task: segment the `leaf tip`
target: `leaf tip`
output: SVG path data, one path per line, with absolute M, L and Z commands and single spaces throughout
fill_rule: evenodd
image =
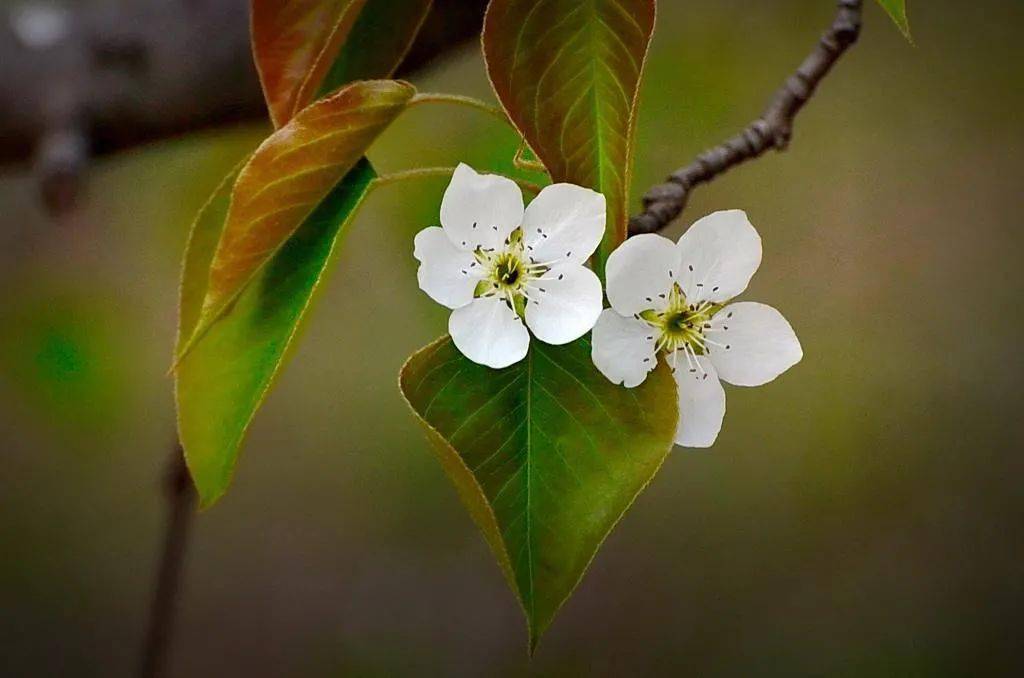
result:
M 906 0 L 877 0 L 879 4 L 890 17 L 898 29 L 911 46 L 916 46 L 911 33 L 906 6 Z

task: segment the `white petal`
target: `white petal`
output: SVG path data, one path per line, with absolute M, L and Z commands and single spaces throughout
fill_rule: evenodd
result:
M 526 324 L 538 339 L 550 344 L 560 345 L 573 341 L 591 330 L 602 311 L 603 299 L 601 284 L 595 273 L 582 265 L 567 264 L 556 266 L 539 278 L 530 281 L 528 288 L 529 300 L 526 307 L 525 316 Z
M 759 266 L 762 258 L 762 246 L 760 237 L 742 210 L 730 210 L 716 212 L 697 221 L 684 233 L 678 244 L 682 263 L 681 284 L 688 301 L 695 302 L 707 301 L 724 302 L 742 293 Z
M 636 387 L 644 382 L 649 372 L 655 368 L 657 361 L 655 350 L 655 339 L 652 328 L 645 322 L 631 317 L 624 317 L 612 309 L 607 309 L 602 312 L 593 329 L 592 340 L 592 360 L 600 372 L 612 382 L 630 388 Z
M 678 279 L 680 262 L 678 247 L 670 240 L 654 233 L 630 237 L 609 256 L 605 269 L 608 299 L 612 307 L 621 314 L 628 316 L 650 309 L 661 310 L 666 306 L 668 293 L 672 288 L 674 280 Z
M 535 199 L 527 206 L 523 220 L 523 234 L 528 256 L 538 263 L 567 262 L 583 264 L 596 250 L 604 235 L 606 219 L 606 201 L 602 194 L 574 184 L 561 183 L 545 187 Z
M 767 305 L 751 302 L 741 302 L 726 306 L 711 319 L 712 329 L 707 331 L 707 337 L 723 346 L 708 345 L 708 353 L 723 381 L 739 386 L 757 386 L 769 382 L 802 359 L 802 348 L 792 328 L 779 311 Z
M 524 212 L 522 193 L 514 181 L 498 175 L 479 174 L 466 164 L 460 164 L 456 169 L 442 200 L 440 219 L 445 232 L 455 245 L 463 249 L 473 250 L 478 247 L 489 249 L 501 246 L 510 233 L 521 224 Z
M 519 318 L 502 298 L 495 297 L 476 298 L 469 304 L 454 311 L 449 320 L 449 332 L 457 348 L 470 360 L 496 369 L 506 367 L 523 359 L 527 354 L 529 343 L 529 333 Z
M 676 444 L 687 447 L 700 448 L 710 447 L 716 440 L 721 428 L 726 408 L 725 393 L 714 367 L 706 356 L 690 357 L 689 361 L 678 350 L 672 360 L 676 362 L 674 374 L 678 390 L 679 421 L 675 438 Z
M 419 232 L 415 238 L 414 257 L 421 262 L 417 273 L 419 287 L 438 303 L 453 309 L 466 305 L 472 301 L 476 285 L 482 277 L 482 268 L 475 260 L 473 253 L 461 250 L 454 246 L 441 228 L 431 227 Z

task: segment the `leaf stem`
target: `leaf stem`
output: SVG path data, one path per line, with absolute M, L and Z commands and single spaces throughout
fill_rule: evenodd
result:
M 514 166 L 522 170 L 537 172 L 548 174 L 546 166 L 538 160 L 530 160 L 525 157 L 525 151 L 527 147 L 525 139 L 523 139 L 520 144 L 514 156 L 513 161 Z
M 409 107 L 426 103 L 442 103 L 465 106 L 485 112 L 495 117 L 506 124 L 512 125 L 504 110 L 499 107 L 478 99 L 468 96 L 444 93 L 418 93 L 410 100 Z
M 424 168 L 418 168 L 380 175 L 373 182 L 374 187 L 389 185 L 411 179 L 425 178 L 446 176 L 450 177 L 455 171 L 456 167 L 428 167 Z M 508 177 L 523 189 L 531 193 L 536 194 L 540 192 L 542 188 L 538 184 L 514 177 Z

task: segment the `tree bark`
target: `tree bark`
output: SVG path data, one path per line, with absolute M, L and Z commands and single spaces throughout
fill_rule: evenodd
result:
M 739 134 L 698 156 L 695 161 L 671 174 L 665 182 L 650 189 L 644 196 L 644 211 L 631 219 L 630 234 L 655 232 L 665 227 L 681 214 L 693 189 L 697 186 L 708 182 L 737 165 L 759 157 L 771 149 L 784 151 L 792 138 L 794 121 L 838 60 L 858 39 L 862 23 L 862 0 L 839 0 L 837 14 L 832 24 L 820 39 L 811 53 L 775 94 L 764 113 Z

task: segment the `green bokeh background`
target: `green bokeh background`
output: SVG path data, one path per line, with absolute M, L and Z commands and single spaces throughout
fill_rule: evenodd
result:
M 874 3 L 867 7 L 865 35 L 800 118 L 792 150 L 739 169 L 696 193 L 682 223 L 717 209 L 744 207 L 764 237 L 764 262 L 745 298 L 774 304 L 791 320 L 805 347 L 805 360 L 777 381 L 759 389 L 729 388 L 726 425 L 713 451 L 676 450 L 607 542 L 528 667 L 523 626 L 515 600 L 398 394 L 395 375 L 407 355 L 444 332 L 446 313 L 417 290 L 411 237 L 435 221 L 443 180 L 381 189 L 360 214 L 315 306 L 299 349 L 253 424 L 231 492 L 196 522 L 170 667 L 173 676 L 338 675 L 661 675 L 900 676 L 1019 675 L 1024 575 L 1024 427 L 1022 423 L 1021 188 L 1024 178 L 1024 5 L 1016 0 L 912 2 L 916 47 L 908 46 Z M 189 220 L 219 179 L 264 130 L 250 128 L 168 142 L 101 162 L 90 175 L 90 203 L 72 220 L 57 225 L 40 215 L 29 175 L 8 170 L 0 180 L 0 675 L 128 675 L 135 668 L 163 524 L 160 480 L 174 433 L 169 364 L 179 261 Z M 751 120 L 831 18 L 832 3 L 808 0 L 663 2 L 643 95 L 634 194 Z M 508 170 L 516 139 L 480 113 L 442 108 L 408 113 L 370 155 L 383 171 L 466 161 L 481 169 Z M 478 50 L 472 48 L 416 79 L 422 88 L 489 96 Z

